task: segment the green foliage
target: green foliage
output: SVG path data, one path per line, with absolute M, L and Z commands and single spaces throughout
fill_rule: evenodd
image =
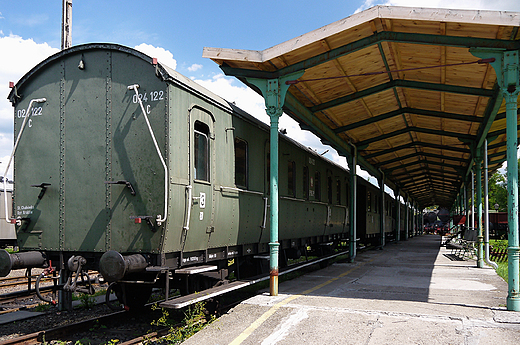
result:
M 490 240 L 489 243 L 493 248 L 495 250 L 506 250 L 508 246 L 508 240 Z
M 40 303 L 33 309 L 37 312 L 44 312 L 48 311 L 51 307 L 51 305 L 46 303 Z
M 81 301 L 80 306 L 80 308 L 85 309 L 91 309 L 95 304 L 95 299 L 91 295 L 82 293 L 82 294 L 79 295 L 79 300 Z
M 13 253 L 17 253 L 19 250 L 19 248 L 17 247 L 6 247 L 5 249 L 7 252 L 12 254 Z
M 489 183 L 488 187 L 489 191 L 488 193 L 489 197 L 489 206 L 491 210 L 495 210 L 495 205 L 499 205 L 498 212 L 507 212 L 507 184 L 506 177 L 497 171 L 489 179 Z
M 170 318 L 169 311 L 166 309 L 162 308 L 162 316 L 157 320 L 152 322 L 152 325 L 165 327 L 169 327 L 169 334 L 163 338 L 168 344 L 179 344 L 187 339 L 196 333 L 210 323 L 214 321 L 215 316 L 211 316 L 209 320 L 206 319 L 205 306 L 205 302 L 197 302 L 195 305 L 188 307 L 184 314 L 184 317 L 180 325 Z M 151 310 L 156 310 L 160 308 L 155 303 Z
M 498 267 L 496 271 L 499 276 L 503 278 L 507 283 L 508 281 L 508 262 L 506 261 L 504 262 L 498 262 Z

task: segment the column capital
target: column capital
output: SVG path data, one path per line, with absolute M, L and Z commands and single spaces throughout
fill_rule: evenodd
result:
M 271 79 L 250 78 L 246 78 L 248 82 L 259 88 L 264 98 L 267 114 L 272 118 L 281 116 L 283 112 L 283 106 L 285 102 L 285 97 L 288 90 L 291 85 L 286 83 L 288 81 L 300 78 L 304 73 L 304 71 L 300 71 L 277 78 Z

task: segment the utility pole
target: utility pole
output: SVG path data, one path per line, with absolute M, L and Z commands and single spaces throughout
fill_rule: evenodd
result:
M 63 50 L 71 47 L 72 43 L 71 41 L 71 37 L 72 5 L 72 0 L 63 0 L 62 7 L 62 19 L 61 42 L 61 49 Z

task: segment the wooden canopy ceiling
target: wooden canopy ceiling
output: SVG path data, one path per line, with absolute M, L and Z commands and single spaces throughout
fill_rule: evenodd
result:
M 476 151 L 488 139 L 488 159 L 490 172 L 497 170 L 506 159 L 505 110 L 502 94 L 496 85 L 496 76 L 493 67 L 470 52 L 470 48 L 496 48 L 508 50 L 520 50 L 520 13 L 395 7 L 377 6 L 265 50 L 257 51 L 215 48 L 204 48 L 203 56 L 214 60 L 227 75 L 233 75 L 258 91 L 247 78 L 273 79 L 286 76 L 298 71 L 304 71 L 304 76 L 290 83 L 283 111 L 300 123 L 301 127 L 313 132 L 343 155 L 352 154 L 354 144 L 360 156 L 357 162 L 379 179 L 384 174 L 386 184 L 407 194 L 422 208 L 431 205 L 452 206 L 473 165 Z

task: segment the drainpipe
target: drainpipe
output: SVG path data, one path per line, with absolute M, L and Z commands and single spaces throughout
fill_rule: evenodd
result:
M 484 267 L 484 254 L 483 256 L 484 248 L 483 240 L 482 215 L 482 193 L 481 160 L 482 158 L 481 153 L 481 149 L 477 147 L 477 153 L 475 163 L 476 193 L 475 200 L 476 198 L 476 211 L 477 227 L 476 225 L 478 244 L 477 256 L 478 258 L 477 263 L 477 267 L 482 268 Z
M 488 183 L 488 163 L 487 142 L 486 138 L 484 146 L 484 211 L 485 215 L 484 219 L 485 239 L 484 237 L 485 253 L 485 262 L 496 270 L 498 267 L 498 265 L 490 260 L 489 245 L 489 206 Z
M 350 170 L 350 194 L 349 196 L 350 200 L 349 204 L 350 212 L 350 254 L 350 262 L 353 262 L 357 254 L 357 207 L 356 203 L 357 195 L 357 147 L 351 143 L 352 149 L 352 155 L 348 156 L 347 160 Z

